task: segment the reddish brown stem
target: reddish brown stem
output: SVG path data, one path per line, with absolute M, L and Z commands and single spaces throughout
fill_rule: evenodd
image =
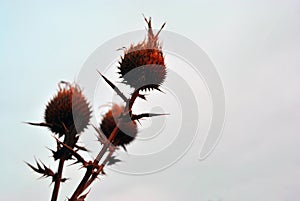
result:
M 94 167 L 96 167 L 103 156 L 113 140 L 119 131 L 118 124 L 117 125 L 112 132 L 108 140 L 108 143 L 104 144 L 104 145 L 99 153 L 92 166 L 88 166 L 85 174 L 77 188 L 73 194 L 69 201 L 75 201 L 80 194 L 88 187 L 91 183 L 88 185 L 86 185 L 89 179 L 93 173 Z
M 80 183 L 70 199 L 68 200 L 71 201 L 76 201 L 78 196 L 83 192 L 83 189 L 86 183 L 90 177 L 93 171 L 93 166 L 88 166 L 86 170 L 86 172 Z
M 57 199 L 60 187 L 62 175 L 65 159 L 63 158 L 61 158 L 59 162 L 59 164 L 57 174 L 57 178 L 56 178 L 53 191 L 51 201 L 56 201 Z
M 134 103 L 136 99 L 139 95 L 139 91 L 141 90 L 138 89 L 136 90 L 135 90 L 130 99 L 127 103 L 125 109 L 124 113 L 126 114 L 128 111 L 131 118 L 132 112 L 132 108 Z
M 119 130 L 119 121 L 118 123 L 110 135 L 108 139 L 108 142 L 106 144 L 105 143 L 103 147 L 97 156 L 95 160 L 96 163 L 98 164 L 101 159 L 105 153 L 108 148 L 109 148 L 110 144 L 116 136 Z
M 88 181 L 84 187 L 83 191 L 87 189 L 93 182 L 103 170 L 103 169 L 108 162 L 110 158 L 113 154 L 115 150 L 116 149 L 111 149 L 109 153 L 105 159 L 99 167 L 97 171 L 93 173 L 91 177 Z

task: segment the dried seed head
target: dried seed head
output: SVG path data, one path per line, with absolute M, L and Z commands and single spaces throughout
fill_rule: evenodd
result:
M 90 108 L 88 103 L 79 87 L 76 84 L 72 85 L 68 83 L 63 87 L 59 87 L 58 93 L 54 97 L 48 104 L 45 111 L 45 122 L 50 125 L 49 127 L 52 132 L 58 134 L 61 136 L 67 134 L 72 134 L 75 138 L 75 135 L 82 132 L 86 128 L 89 123 L 90 118 L 91 114 Z
M 163 82 L 166 76 L 166 68 L 164 60 L 163 52 L 158 40 L 158 36 L 165 24 L 161 28 L 155 36 L 153 33 L 151 22 L 151 17 L 148 21 L 145 17 L 145 19 L 148 25 L 148 39 L 136 45 L 132 45 L 124 51 L 124 56 L 119 63 L 120 64 L 119 69 L 120 77 L 122 77 L 125 84 L 128 84 L 132 87 L 136 89 L 157 89 Z
M 125 122 L 121 121 L 119 125 L 119 130 L 116 136 L 112 142 L 114 145 L 119 146 L 123 146 L 128 144 L 132 141 L 133 141 L 137 134 L 137 126 L 135 122 L 130 120 Z M 118 121 L 118 117 L 121 115 L 124 110 L 124 106 L 121 106 L 114 104 L 111 110 L 108 111 L 104 116 L 101 123 L 100 127 L 105 136 L 108 138 L 116 126 L 116 121 Z

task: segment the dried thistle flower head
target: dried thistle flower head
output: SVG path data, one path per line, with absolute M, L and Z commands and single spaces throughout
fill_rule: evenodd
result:
M 78 85 L 74 84 L 72 85 L 68 83 L 63 83 L 65 84 L 62 88 L 60 85 L 58 92 L 49 102 L 46 108 L 44 117 L 46 123 L 51 126 L 48 126 L 53 133 L 59 134 L 60 137 L 66 134 L 70 134 L 74 135 L 82 132 L 86 128 L 90 121 L 91 113 L 89 105 L 81 90 Z
M 137 134 L 137 126 L 135 121 L 130 120 L 128 121 L 121 121 L 121 123 L 119 123 L 119 130 L 116 136 L 112 142 L 114 145 L 123 147 L 128 144 L 132 141 L 133 141 Z M 114 104 L 112 108 L 105 114 L 102 120 L 100 127 L 105 136 L 108 138 L 116 126 L 116 122 L 124 110 L 124 106 L 120 106 L 116 104 Z
M 145 20 L 148 25 L 148 39 L 136 45 L 132 45 L 127 49 L 125 51 L 124 56 L 119 63 L 120 64 L 119 69 L 120 77 L 122 77 L 125 84 L 129 84 L 132 88 L 144 90 L 148 89 L 158 89 L 163 82 L 166 76 L 166 68 L 164 60 L 163 52 L 158 40 L 158 36 L 165 24 L 164 23 L 158 33 L 155 36 L 152 29 L 151 21 L 151 17 L 148 21 L 145 17 Z

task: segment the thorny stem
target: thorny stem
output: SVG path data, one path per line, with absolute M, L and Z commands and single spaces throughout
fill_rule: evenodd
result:
M 117 124 L 114 129 L 110 135 L 108 139 L 108 142 L 104 144 L 104 145 L 101 150 L 97 156 L 95 160 L 96 163 L 98 164 L 101 159 L 105 153 L 108 148 L 109 148 L 110 144 L 113 140 L 117 134 L 119 130 L 119 124 Z
M 115 150 L 115 148 L 112 148 L 104 161 L 103 160 L 102 166 L 105 166 L 108 162 L 110 158 L 111 158 Z
M 83 191 L 83 189 L 86 183 L 90 177 L 91 174 L 93 170 L 93 165 L 89 165 L 91 166 L 87 166 L 86 172 L 80 183 L 70 199 L 69 200 L 69 201 L 73 201 L 77 200 L 77 198 Z
M 54 187 L 52 195 L 51 201 L 56 201 L 57 199 L 60 187 L 62 175 L 65 159 L 66 158 L 61 158 L 59 162 L 59 164 L 57 174 L 57 178 L 56 178 Z
M 127 115 L 125 114 L 128 114 L 131 120 L 132 117 L 132 108 L 135 101 L 138 96 L 139 98 L 140 93 L 140 89 L 136 89 L 133 93 L 130 99 L 126 102 L 126 106 L 123 113 L 123 114 Z
M 136 90 L 135 90 L 127 104 L 128 106 L 128 111 L 130 114 L 130 116 L 132 112 L 132 108 L 134 103 L 136 99 L 139 95 L 139 91 L 141 90 L 138 89 Z
M 70 201 L 72 201 L 76 200 L 79 195 L 93 182 L 89 182 L 89 185 L 88 182 L 89 179 L 93 173 L 94 167 L 98 165 L 99 162 L 103 156 L 113 140 L 117 134 L 119 130 L 118 123 L 117 125 L 112 132 L 109 138 L 107 143 L 105 143 L 98 155 L 91 166 L 88 166 L 85 174 L 77 188 L 70 199 Z M 99 168 L 100 169 L 101 165 Z M 103 167 L 102 168 L 103 170 Z
M 84 190 L 83 191 L 87 189 L 85 188 L 88 188 L 98 176 L 100 173 L 101 171 L 102 173 L 103 169 L 108 162 L 111 157 L 113 154 L 115 150 L 114 148 L 112 149 L 111 149 L 109 153 L 105 159 L 99 167 L 97 171 L 93 173 L 92 177 L 90 178 L 84 187 Z

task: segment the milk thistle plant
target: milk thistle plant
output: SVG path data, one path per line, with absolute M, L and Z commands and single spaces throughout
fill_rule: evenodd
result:
M 52 132 L 57 145 L 55 149 L 51 150 L 54 159 L 59 161 L 58 167 L 55 171 L 46 166 L 44 162 L 36 160 L 36 164 L 31 164 L 26 162 L 29 167 L 37 173 L 45 177 L 51 178 L 54 185 L 51 201 L 57 201 L 62 181 L 67 183 L 68 179 L 63 177 L 63 172 L 66 168 L 65 165 L 67 161 L 74 160 L 73 164 L 80 164 L 86 172 L 73 192 L 69 196 L 68 201 L 84 201 L 89 193 L 91 184 L 99 177 L 105 174 L 104 169 L 107 165 L 111 165 L 121 161 L 112 154 L 121 146 L 126 150 L 126 146 L 135 139 L 138 133 L 137 121 L 142 118 L 164 115 L 151 113 L 133 114 L 132 108 L 137 98 L 146 99 L 142 92 L 146 90 L 150 91 L 155 90 L 159 90 L 166 77 L 166 69 L 163 52 L 159 42 L 159 34 L 165 25 L 165 22 L 159 31 L 155 35 L 152 29 L 151 18 L 148 19 L 144 17 L 148 27 L 146 39 L 139 43 L 130 45 L 129 48 L 124 48 L 124 53 L 119 62 L 118 70 L 123 83 L 130 86 L 134 92 L 127 98 L 122 91 L 99 71 L 99 75 L 116 93 L 124 102 L 124 105 L 113 104 L 109 111 L 104 115 L 99 125 L 93 125 L 100 143 L 100 151 L 94 160 L 87 161 L 81 155 L 79 151 L 87 151 L 87 148 L 78 145 L 78 141 L 81 135 L 90 124 L 90 120 L 92 112 L 91 106 L 77 83 L 60 82 L 57 93 L 48 103 L 45 110 L 44 122 L 40 123 L 26 122 L 31 125 L 47 127 Z

